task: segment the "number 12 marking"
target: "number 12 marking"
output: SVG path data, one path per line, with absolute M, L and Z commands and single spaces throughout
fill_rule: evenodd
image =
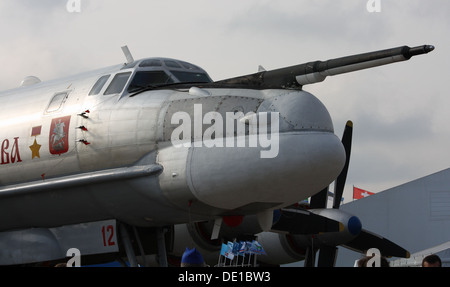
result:
M 105 226 L 102 227 L 103 243 L 104 246 L 113 246 L 115 245 L 114 238 L 114 229 L 113 225 L 109 225 L 105 227 Z M 108 236 L 108 240 L 107 238 Z

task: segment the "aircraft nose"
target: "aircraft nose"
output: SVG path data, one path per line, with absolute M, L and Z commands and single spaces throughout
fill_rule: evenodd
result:
M 333 132 L 333 127 L 331 119 L 327 110 L 319 100 L 309 93 L 296 91 L 270 98 L 263 102 L 257 112 L 269 112 L 273 115 L 279 112 L 279 132 L 274 134 L 272 125 L 270 134 L 258 134 L 258 140 L 271 140 L 270 145 L 259 145 L 251 147 L 244 144 L 249 142 L 249 135 L 237 137 L 237 145 L 232 147 L 193 147 L 190 152 L 187 174 L 188 184 L 193 195 L 200 201 L 214 207 L 229 210 L 238 210 L 242 211 L 284 206 L 300 201 L 313 195 L 334 181 L 341 171 L 345 162 L 345 152 L 340 140 Z M 271 150 L 271 157 L 263 157 L 261 152 Z M 275 122 L 272 118 L 271 125 Z M 239 145 L 240 140 L 243 144 Z
M 332 120 L 328 111 L 319 99 L 307 92 L 303 91 L 291 91 L 268 99 L 263 102 L 257 112 L 267 111 L 265 112 L 278 112 L 280 117 L 280 132 L 293 130 L 298 131 L 303 131 L 308 130 L 334 132 Z

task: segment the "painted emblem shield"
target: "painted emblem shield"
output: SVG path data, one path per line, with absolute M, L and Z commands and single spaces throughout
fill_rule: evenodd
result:
M 49 149 L 51 154 L 55 155 L 59 155 L 67 152 L 69 148 L 69 137 L 68 139 L 70 120 L 71 116 L 64 117 L 58 118 L 53 119 L 51 125 L 50 129 L 49 144 Z

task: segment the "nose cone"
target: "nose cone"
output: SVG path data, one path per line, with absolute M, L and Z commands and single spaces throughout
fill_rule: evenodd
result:
M 257 112 L 264 112 L 279 113 L 279 121 L 271 121 L 271 134 L 258 134 L 258 145 L 252 147 L 248 145 L 238 143 L 249 143 L 249 135 L 238 137 L 236 147 L 195 147 L 191 149 L 187 173 L 188 183 L 192 193 L 202 202 L 217 208 L 232 210 L 236 209 L 245 210 L 285 206 L 302 200 L 316 193 L 335 180 L 345 164 L 345 152 L 340 139 L 333 134 L 332 122 L 328 112 L 321 102 L 311 94 L 297 91 L 274 97 L 263 102 Z M 267 151 L 269 148 L 274 156 L 268 158 L 261 157 L 261 151 Z M 279 122 L 279 133 L 274 134 L 274 122 Z M 269 138 L 271 145 L 266 145 Z
M 312 209 L 311 212 L 336 221 L 340 222 L 344 227 L 340 232 L 325 232 L 318 235 L 318 238 L 321 242 L 330 246 L 336 246 L 342 244 L 347 243 L 354 239 L 362 230 L 362 226 L 361 222 L 358 217 L 338 209 Z
M 273 97 L 263 102 L 258 111 L 279 112 L 280 116 L 280 131 L 288 131 L 292 130 L 301 131 L 315 131 L 334 132 L 332 120 L 326 108 L 320 100 L 310 93 L 303 91 L 292 91 Z
M 352 216 L 348 221 L 348 229 L 351 234 L 355 236 L 359 234 L 360 233 L 362 229 L 362 225 L 361 222 L 358 217 L 354 216 Z
M 188 170 L 189 174 L 191 192 L 202 202 L 214 207 L 231 210 L 259 204 L 265 207 L 285 206 L 300 201 L 313 195 L 335 180 L 344 165 L 345 156 L 343 148 L 338 138 L 330 133 L 290 133 L 288 134 L 280 134 L 278 156 L 270 159 L 260 157 L 260 150 L 256 148 L 194 148 L 191 157 L 191 163 Z

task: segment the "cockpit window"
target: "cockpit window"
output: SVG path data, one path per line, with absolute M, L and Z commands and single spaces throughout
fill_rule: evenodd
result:
M 182 68 L 176 61 L 172 60 L 165 60 L 164 62 L 167 67 L 172 68 L 180 68 L 180 69 Z
M 161 67 L 162 65 L 161 60 L 157 59 L 147 59 L 149 60 L 144 60 L 140 63 L 139 67 Z
M 127 82 L 131 74 L 131 72 L 127 72 L 123 73 L 120 73 L 115 75 L 114 79 L 113 79 L 108 87 L 105 92 L 104 95 L 109 95 L 114 94 L 121 93 Z
M 105 75 L 98 79 L 89 93 L 89 96 L 94 95 L 95 95 L 99 94 L 101 90 L 107 81 L 109 79 L 110 75 Z
M 185 62 L 180 62 L 182 61 L 178 62 L 183 66 L 183 68 L 190 70 L 200 70 L 200 68 L 192 64 Z
M 174 82 L 168 74 L 163 71 L 140 71 L 136 73 L 127 90 L 127 92 L 131 93 L 143 88 L 173 83 Z
M 181 82 L 193 83 L 191 82 L 200 83 L 206 83 L 210 82 L 210 81 L 209 77 L 205 74 L 200 72 L 194 72 L 178 71 L 173 70 L 169 71 Z

